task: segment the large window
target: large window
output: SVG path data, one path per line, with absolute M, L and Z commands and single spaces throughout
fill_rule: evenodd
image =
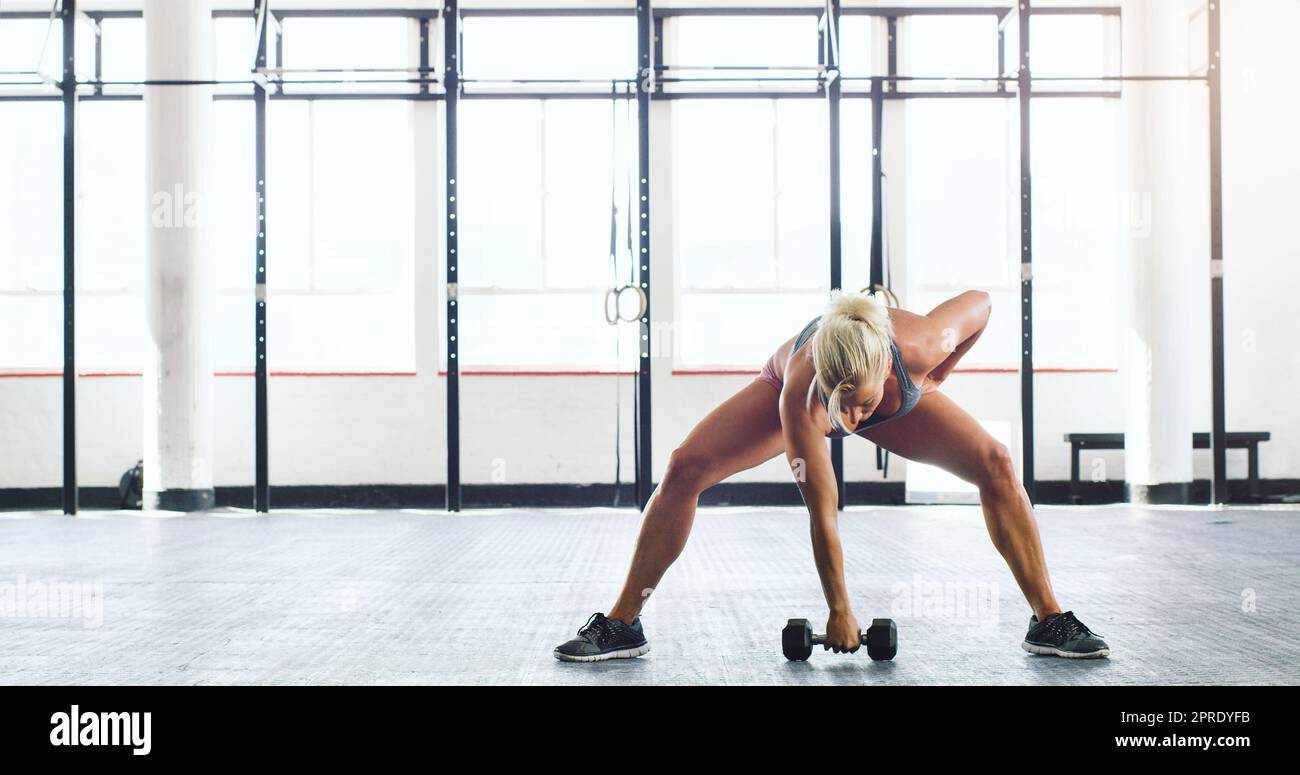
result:
M 48 73 L 58 77 L 61 73 L 62 47 L 62 31 L 61 22 L 35 19 L 5 19 L 0 24 L 0 70 L 15 74 L 11 76 L 0 76 L 1 81 L 19 80 L 16 74 L 38 72 Z
M 1018 188 L 1018 154 L 1015 149 L 1016 105 L 1012 99 L 914 99 L 907 104 L 906 181 L 906 245 L 907 305 L 921 313 L 965 289 L 977 288 L 992 292 L 996 313 L 976 350 L 963 366 L 1018 364 L 1019 317 L 1018 282 L 1019 231 L 1011 221 L 1020 214 L 1015 205 Z
M 56 173 L 62 168 L 62 108 L 56 103 L 0 102 L 0 178 L 6 182 L 0 188 L 0 331 L 0 369 L 46 369 L 60 362 L 62 305 L 58 292 L 62 286 L 62 176 Z
M 906 253 L 908 305 L 922 311 L 963 290 L 977 287 L 993 293 L 995 312 L 989 328 L 964 367 L 1019 368 L 1021 351 L 1020 280 L 1018 103 L 1013 92 L 1005 99 L 952 97 L 908 100 L 905 107 Z M 1037 97 L 1031 113 L 1034 233 L 1034 359 L 1036 368 L 1114 368 L 1117 364 L 1118 219 L 1130 204 L 1119 192 L 1118 102 L 1104 98 Z M 905 74 L 986 76 L 995 71 L 997 31 L 987 17 L 911 18 L 899 46 Z M 1113 75 L 1116 45 L 1111 18 L 1071 15 L 1033 18 L 1033 73 L 1044 78 Z M 1096 82 L 1044 82 L 1037 89 L 1059 92 L 1099 88 Z M 956 83 L 938 85 L 944 91 L 993 88 Z M 1014 53 L 1015 29 L 1011 29 L 1008 48 Z M 1016 58 L 1011 53 L 1006 67 L 1014 72 Z
M 822 308 L 829 286 L 829 127 L 826 100 L 806 97 L 777 99 L 684 99 L 671 102 L 672 160 L 672 253 L 675 287 L 675 364 L 682 369 L 757 368 L 780 341 L 791 336 Z M 817 18 L 810 15 L 789 17 L 684 16 L 666 22 L 665 57 L 687 79 L 700 67 L 730 68 L 719 73 L 745 79 L 762 72 L 743 68 L 782 68 L 772 74 L 805 80 L 771 85 L 771 90 L 816 93 L 811 67 L 818 63 Z M 844 253 L 847 267 L 855 254 L 865 255 L 869 244 L 870 138 L 869 106 L 845 104 L 841 127 L 851 148 L 843 158 L 847 213 L 866 204 L 865 212 L 855 212 Z M 868 70 L 869 24 L 864 19 L 841 35 L 840 50 Z M 724 81 L 699 87 L 722 92 L 742 87 Z
M 460 108 L 460 290 L 467 334 L 461 350 L 464 368 L 608 369 L 636 364 L 636 328 L 607 326 L 602 309 L 606 288 L 631 282 L 637 258 L 636 137 L 635 100 L 591 98 L 590 91 L 621 91 L 635 74 L 635 20 L 630 16 L 534 18 L 469 15 L 464 21 L 462 54 L 468 94 Z M 822 306 L 829 285 L 828 112 L 810 68 L 818 62 L 818 18 L 811 14 L 781 16 L 675 15 L 664 19 L 663 58 L 684 78 L 710 66 L 718 79 L 656 100 L 654 158 L 668 160 L 672 195 L 656 205 L 659 262 L 671 262 L 674 335 L 675 364 L 683 369 L 753 368 Z M 414 369 L 414 201 L 412 103 L 402 100 L 276 99 L 268 108 L 268 280 L 272 294 L 270 363 L 275 370 L 405 370 Z M 901 244 L 885 244 L 887 261 L 906 276 L 906 302 L 922 310 L 969 287 L 990 289 L 1000 311 L 970 363 L 1009 368 L 1019 363 L 1019 236 L 1016 86 L 977 82 L 903 82 L 903 90 L 984 92 L 886 103 L 885 217 Z M 1098 98 L 1040 98 L 1034 104 L 1036 362 L 1044 366 L 1113 367 L 1120 222 L 1143 208 L 1118 192 L 1117 102 Z M 81 365 L 96 370 L 138 370 L 143 356 L 143 278 L 147 240 L 143 108 L 139 101 L 82 100 L 78 204 Z M 1 103 L 0 165 L 11 184 L 0 193 L 0 292 L 6 293 L 5 322 L 58 318 L 62 279 L 60 110 L 54 103 Z M 252 369 L 253 209 L 252 103 L 222 98 L 213 102 L 212 164 L 202 199 L 215 289 L 215 366 L 226 371 Z M 845 14 L 839 44 L 850 96 L 841 102 L 841 186 L 843 285 L 866 286 L 872 236 L 872 107 L 856 77 L 883 72 L 883 18 Z M 417 25 L 403 18 L 290 18 L 283 19 L 285 68 L 400 68 L 414 64 Z M 901 15 L 896 42 L 901 74 L 931 78 L 986 78 L 998 73 L 998 18 L 974 8 L 967 16 Z M 1118 25 L 1112 16 L 1071 14 L 1034 17 L 1034 72 L 1041 77 L 1109 75 L 1117 69 Z M 56 73 L 62 56 L 59 24 L 33 18 L 0 24 L 0 68 Z M 144 76 L 142 20 L 110 17 L 102 25 L 104 78 L 130 81 Z M 219 18 L 213 55 L 218 78 L 248 78 L 254 26 L 249 18 Z M 4 341 L 4 367 L 49 368 L 59 363 L 59 328 L 21 325 L 33 334 Z M 768 98 L 704 98 L 687 90 L 733 91 L 747 68 L 783 68 L 806 81 L 773 87 Z M 544 88 L 586 90 L 586 99 L 491 99 L 492 81 L 585 81 Z M 291 86 L 291 92 L 387 88 L 373 84 Z M 93 64 L 93 35 L 79 40 L 83 76 Z M 1003 31 L 1006 52 L 1015 52 L 1015 14 Z M 348 79 L 403 79 L 398 73 L 351 74 Z M 1058 91 L 1099 86 L 1061 81 Z M 1087 315 L 1094 321 L 1086 331 L 1073 323 Z
M 999 68 L 998 19 L 990 14 L 976 15 L 944 16 L 919 15 L 907 17 L 900 22 L 899 57 L 904 75 L 931 78 L 983 78 L 997 76 Z M 919 91 L 934 88 L 931 84 L 915 86 Z
M 1077 15 L 1035 16 L 1030 26 L 1033 46 L 1032 59 L 1033 75 L 1040 78 L 1073 78 L 1118 75 L 1119 48 L 1116 21 L 1113 17 Z
M 393 82 L 414 77 L 410 74 L 390 71 L 411 66 L 411 26 L 408 20 L 400 18 L 354 18 L 348 19 L 301 17 L 290 17 L 283 20 L 283 66 L 292 71 L 287 76 L 290 80 L 326 82 L 329 91 L 409 91 L 411 85 Z M 313 86 L 290 85 L 285 91 L 311 91 Z M 356 71 L 344 73 L 334 72 L 350 68 Z M 305 70 L 320 70 L 324 72 L 302 72 Z
M 882 22 L 879 18 L 863 16 L 843 16 L 840 22 L 840 67 L 843 75 L 851 77 L 860 77 L 882 74 L 883 69 L 878 61 L 879 53 L 876 49 L 876 36 Z
M 606 287 L 626 284 L 637 237 L 635 225 L 629 247 L 628 214 L 635 218 L 638 203 L 627 194 L 636 192 L 636 106 L 631 100 L 468 100 L 461 106 L 458 191 L 459 223 L 463 229 L 458 266 L 462 315 L 470 326 L 498 334 L 465 337 L 460 360 L 464 368 L 628 369 L 636 365 L 635 326 L 609 327 L 602 311 Z M 611 269 L 611 221 L 615 226 L 615 269 Z
M 830 286 L 828 113 L 823 100 L 685 100 L 674 104 L 674 150 L 673 251 L 680 332 L 679 365 L 686 369 L 726 367 L 747 368 L 761 364 L 780 341 L 792 335 L 822 309 Z M 844 288 L 868 286 L 872 229 L 872 183 L 871 106 L 868 100 L 845 100 L 841 112 L 841 257 Z
M 816 65 L 818 61 L 817 19 L 810 14 L 795 17 L 687 16 L 673 20 L 669 28 L 665 48 L 668 64 L 681 67 L 803 67 Z
M 1121 273 L 1124 231 L 1148 229 L 1149 204 L 1142 195 L 1123 191 L 1120 179 L 1120 103 L 1112 98 L 1035 99 L 1032 108 L 1033 142 L 1035 303 L 1034 308 L 1034 355 L 1037 365 L 1073 368 L 1118 368 L 1122 314 Z M 1113 16 L 1036 16 L 1032 21 L 1034 75 L 1055 78 L 1093 77 L 1119 74 L 1118 22 Z M 1103 88 L 1100 82 L 1074 81 L 1051 83 L 1062 91 Z
M 146 191 L 144 105 L 133 101 L 87 102 L 79 106 L 79 143 L 77 212 L 78 246 L 78 367 L 87 371 L 139 371 L 143 366 L 147 340 L 146 313 L 143 298 L 147 239 L 151 221 L 151 192 Z M 162 192 L 172 204 L 177 192 Z M 46 174 L 59 175 L 60 163 Z
M 637 111 L 634 99 L 596 97 L 577 99 L 464 99 L 460 105 L 458 131 L 459 316 L 470 334 L 459 343 L 461 368 L 486 370 L 593 371 L 626 370 L 637 367 L 636 326 L 609 326 L 603 310 L 607 288 L 633 282 L 638 226 L 628 224 L 637 214 Z M 467 93 L 485 93 L 504 88 L 504 81 L 541 82 L 535 86 L 546 91 L 627 94 L 636 72 L 636 23 L 633 17 L 553 18 L 468 16 L 463 23 L 462 61 Z M 624 314 L 635 315 L 636 307 L 629 292 Z M 615 231 L 611 256 L 611 224 Z
M 818 310 L 829 287 L 829 242 L 827 116 L 825 104 L 816 100 L 684 100 L 674 104 L 674 160 L 673 255 L 678 297 L 679 364 L 687 368 L 760 365 L 777 343 L 796 332 Z
M 593 81 L 631 78 L 636 71 L 636 23 L 633 17 L 613 17 L 589 18 L 571 17 L 544 19 L 527 17 L 511 18 L 471 17 L 463 20 L 463 76 L 468 79 L 584 79 Z
M 1120 271 L 1123 249 L 1121 227 L 1140 230 L 1148 208 L 1141 195 L 1122 193 L 1119 178 L 1119 104 L 1112 99 L 1040 99 L 1033 104 L 1034 146 L 1034 355 L 1036 363 L 1047 367 L 1116 368 L 1119 363 L 1121 320 L 1123 312 Z
M 268 281 L 272 295 L 269 363 L 274 370 L 414 371 L 412 122 L 409 102 L 275 100 L 268 111 Z M 132 372 L 143 368 L 147 342 L 144 295 L 148 235 L 156 196 L 175 196 L 175 192 L 147 192 L 143 101 L 82 99 L 78 108 L 77 229 L 78 367 L 86 371 Z M 6 184 L 0 192 L 0 325 L 28 334 L 0 341 L 0 367 L 26 370 L 56 369 L 62 354 L 62 110 L 57 103 L 4 102 L 0 104 L 0 169 Z M 214 100 L 206 180 L 196 205 L 206 232 L 204 260 L 215 294 L 211 330 L 215 368 L 225 371 L 251 371 L 253 364 L 254 207 L 253 108 L 248 100 Z M 341 20 L 293 19 L 285 22 L 286 66 L 405 67 L 410 23 L 402 19 Z M 0 61 L 5 69 L 58 68 L 61 39 L 58 26 L 45 21 L 7 20 L 0 27 Z M 143 20 L 111 17 L 102 22 L 102 77 L 127 82 L 144 78 Z M 250 19 L 216 19 L 214 60 L 220 78 L 248 79 L 253 39 Z M 93 68 L 92 44 L 80 61 Z M 79 42 L 93 44 L 93 35 L 80 29 Z
M 141 19 L 105 19 L 101 22 L 102 36 L 102 72 L 105 80 L 122 81 L 136 81 L 145 79 L 145 26 Z M 90 36 L 82 34 L 79 29 L 78 40 L 91 40 Z M 82 60 L 83 66 L 94 60 Z
M 397 101 L 275 101 L 268 117 L 267 234 L 267 282 L 273 299 L 269 311 L 273 337 L 268 344 L 268 360 L 274 370 L 414 371 L 412 124 L 409 103 Z M 229 273 L 222 305 L 227 324 L 244 329 L 245 335 L 226 342 L 222 360 L 251 365 L 253 255 L 249 247 L 222 264 Z M 243 185 L 252 186 L 251 172 Z

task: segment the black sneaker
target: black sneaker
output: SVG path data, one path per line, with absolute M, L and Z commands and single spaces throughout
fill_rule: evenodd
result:
M 1028 632 L 1022 645 L 1023 649 L 1031 653 L 1043 655 L 1053 655 L 1068 658 L 1096 658 L 1107 657 L 1110 652 L 1108 644 L 1075 617 L 1072 611 L 1049 615 L 1042 623 L 1035 616 L 1031 616 Z
M 607 618 L 603 613 L 595 613 L 577 633 L 577 637 L 555 648 L 554 656 L 561 661 L 578 662 L 593 662 L 614 659 L 639 657 L 650 650 L 638 616 L 630 626 L 620 620 Z

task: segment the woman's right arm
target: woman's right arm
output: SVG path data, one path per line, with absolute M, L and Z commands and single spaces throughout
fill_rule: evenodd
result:
M 808 408 L 808 392 L 792 390 L 791 380 L 787 381 L 780 400 L 780 414 L 787 458 L 798 487 L 810 514 L 811 539 L 815 561 L 830 614 L 827 626 L 827 645 L 835 651 L 855 651 L 861 646 L 859 625 L 853 614 L 845 582 L 842 551 L 838 530 L 838 491 L 823 432 L 815 423 Z
M 942 303 L 922 318 L 929 323 L 941 345 L 943 360 L 929 372 L 926 378 L 936 386 L 943 383 L 952 372 L 960 360 L 974 345 L 987 326 L 991 310 L 990 296 L 987 292 L 973 290 L 965 292 Z

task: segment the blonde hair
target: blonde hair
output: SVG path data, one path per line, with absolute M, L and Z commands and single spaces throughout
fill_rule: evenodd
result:
M 847 431 L 841 419 L 841 399 L 861 386 L 878 384 L 886 378 L 892 362 L 890 347 L 893 331 L 887 307 L 873 297 L 862 293 L 834 291 L 810 343 L 817 385 L 826 399 L 828 417 L 836 432 L 843 433 Z

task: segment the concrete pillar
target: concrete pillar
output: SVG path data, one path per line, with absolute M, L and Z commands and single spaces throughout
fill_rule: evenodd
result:
M 148 217 L 146 303 L 150 339 L 144 377 L 144 507 L 191 511 L 213 506 L 213 465 L 212 366 L 210 352 L 210 291 L 203 224 L 204 175 L 211 110 L 211 87 L 191 85 L 162 85 L 145 87 Z M 209 0 L 144 0 L 147 80 L 209 80 L 212 76 L 212 9 Z
M 1121 369 L 1126 398 L 1125 477 L 1130 501 L 1138 503 L 1187 503 L 1193 477 L 1191 439 L 1197 414 L 1195 382 L 1203 372 L 1197 359 L 1206 359 L 1207 338 L 1199 309 L 1207 304 L 1208 229 L 1207 216 L 1208 162 L 1200 152 L 1206 132 L 1204 112 L 1192 109 L 1204 101 L 1205 84 L 1180 82 L 1128 82 L 1123 84 L 1123 163 L 1127 196 L 1123 204 L 1125 257 L 1124 288 L 1126 323 Z M 1189 0 L 1124 0 L 1122 7 L 1124 23 L 1123 61 L 1126 75 L 1188 74 L 1189 62 Z

